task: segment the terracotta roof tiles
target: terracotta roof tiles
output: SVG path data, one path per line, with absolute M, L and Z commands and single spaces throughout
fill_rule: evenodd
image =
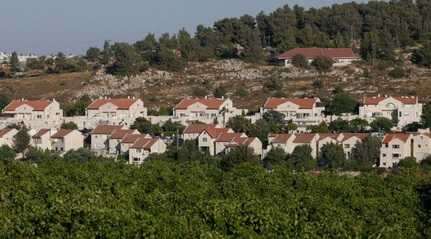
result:
M 35 111 L 43 111 L 53 102 L 46 100 L 13 100 L 5 107 L 3 111 L 7 112 L 14 111 L 18 108 L 24 105 L 27 105 L 31 107 Z
M 204 105 L 209 109 L 221 109 L 219 108 L 223 105 L 224 101 L 223 99 L 213 98 L 197 98 L 193 99 L 183 99 L 174 107 L 177 109 L 186 109 L 190 106 L 196 103 L 199 103 Z
M 66 136 L 75 130 L 69 129 L 60 129 L 60 130 L 55 133 L 55 134 L 51 136 L 51 138 L 60 139 L 64 138 Z
M 127 110 L 139 99 L 131 99 L 125 98 L 123 99 L 98 99 L 92 102 L 87 108 L 88 109 L 96 110 L 103 106 L 104 105 L 110 103 L 114 105 L 119 109 L 123 110 Z
M 266 109 L 274 109 L 278 107 L 278 106 L 288 102 L 290 102 L 296 105 L 301 109 L 312 109 L 315 104 L 317 103 L 317 100 L 313 98 L 292 99 L 282 98 L 268 98 L 264 105 L 265 110 Z

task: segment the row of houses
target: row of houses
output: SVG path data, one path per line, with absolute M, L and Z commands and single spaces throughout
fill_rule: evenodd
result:
M 290 155 L 298 146 L 307 145 L 311 148 L 312 157 L 317 158 L 323 146 L 327 144 L 335 144 L 342 145 L 346 158 L 350 158 L 352 151 L 358 143 L 362 142 L 371 134 L 363 133 L 307 133 L 285 134 L 268 134 L 268 145 L 265 150 L 261 141 L 255 137 L 250 137 L 243 133 L 236 133 L 231 129 L 218 126 L 213 124 L 194 123 L 186 127 L 181 137 L 184 140 L 192 140 L 196 142 L 200 150 L 213 156 L 225 154 L 238 147 L 246 147 L 262 159 L 269 150 L 278 148 Z M 90 133 L 91 143 L 90 148 L 94 153 L 108 157 L 115 157 L 122 156 L 128 158 L 129 164 L 140 165 L 152 154 L 164 154 L 167 149 L 167 142 L 162 139 L 142 134 L 135 130 L 130 129 L 124 126 L 106 125 L 99 125 Z M 396 166 L 402 159 L 413 157 L 419 162 L 431 156 L 431 134 L 429 129 L 413 133 L 387 133 L 382 139 L 382 145 L 380 151 L 380 159 L 375 167 L 390 168 Z M 54 151 L 62 154 L 71 150 L 77 150 L 84 147 L 84 135 L 78 130 L 61 129 L 57 130 L 49 129 L 29 130 L 31 138 L 30 145 L 38 149 Z M 19 131 L 13 128 L 2 128 L 0 132 L 0 146 L 14 147 L 14 137 Z
M 4 108 L 0 117 L 0 127 L 15 124 L 23 124 L 32 129 L 53 128 L 59 128 L 63 122 L 73 122 L 81 129 L 93 129 L 99 125 L 120 125 L 128 127 L 139 117 L 149 118 L 153 123 L 162 123 L 170 120 L 187 125 L 191 122 L 197 121 L 210 124 L 215 122 L 224 126 L 233 117 L 240 115 L 247 115 L 248 109 L 239 109 L 234 106 L 232 100 L 227 98 L 187 98 L 180 101 L 174 108 L 172 116 L 149 116 L 143 101 L 139 99 L 129 97 L 121 99 L 102 98 L 95 100 L 87 107 L 85 116 L 69 117 L 63 117 L 63 112 L 57 100 L 14 100 Z M 352 118 L 361 118 L 370 122 L 379 117 L 384 117 L 390 119 L 396 119 L 398 128 L 421 120 L 423 104 L 420 103 L 418 97 L 412 96 L 401 96 L 397 97 L 387 96 L 377 96 L 373 97 L 363 97 L 358 115 L 348 116 Z M 269 98 L 265 102 L 258 113 L 247 117 L 253 121 L 261 118 L 266 112 L 275 111 L 282 113 L 286 121 L 290 121 L 295 123 L 304 130 L 307 126 L 333 121 L 334 117 L 325 115 L 325 108 L 319 98 Z

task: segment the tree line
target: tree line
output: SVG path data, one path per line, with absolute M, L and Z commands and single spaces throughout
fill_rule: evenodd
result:
M 178 237 L 201 238 L 346 238 L 353 237 L 406 238 L 426 238 L 431 236 L 431 176 L 429 166 L 422 168 L 406 165 L 390 173 L 366 172 L 356 176 L 323 170 L 320 174 L 299 170 L 295 171 L 288 165 L 277 165 L 268 170 L 241 148 L 220 160 L 199 152 L 193 144 L 188 144 L 178 150 L 171 149 L 166 155 L 152 156 L 141 168 L 95 156 L 84 150 L 70 152 L 62 158 L 49 152 L 33 151 L 27 155 L 26 161 L 12 161 L 4 154 L 0 154 L 0 219 L 3 223 L 0 229 L 1 237 L 48 238 L 82 237 L 87 238 L 165 238 Z
M 359 47 L 359 52 L 363 59 L 371 62 L 377 59 L 396 61 L 395 49 L 413 46 L 423 46 L 414 51 L 413 62 L 425 66 L 429 66 L 430 58 L 431 24 L 431 3 L 426 0 L 419 0 L 415 3 L 411 0 L 389 1 L 374 1 L 362 4 L 354 3 L 337 4 L 327 7 L 306 9 L 296 5 L 292 7 L 286 5 L 268 14 L 261 12 L 256 17 L 247 15 L 236 18 L 226 18 L 215 22 L 212 27 L 198 26 L 193 36 L 183 29 L 176 34 L 170 34 L 166 33 L 157 38 L 154 34 L 149 34 L 143 39 L 131 44 L 106 42 L 102 50 L 94 47 L 87 50 L 87 59 L 100 62 L 105 64 L 112 60 L 108 72 L 121 75 L 136 74 L 150 66 L 166 70 L 182 70 L 188 61 L 206 61 L 210 59 L 237 58 L 247 61 L 259 63 L 271 61 L 279 53 L 297 47 Z M 317 62 L 316 65 L 325 67 L 329 62 Z

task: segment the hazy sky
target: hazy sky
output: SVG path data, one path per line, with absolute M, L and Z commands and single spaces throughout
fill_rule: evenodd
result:
M 296 4 L 307 7 L 327 5 L 334 3 L 351 2 L 352 0 L 9 0 L 8 0 L 1 0 L 0 15 L 0 50 L 9 52 L 15 50 L 22 53 L 31 52 L 43 54 L 61 51 L 68 53 L 83 53 L 90 46 L 102 46 L 104 40 L 123 41 L 134 41 L 142 38 L 148 33 L 176 32 L 183 27 L 191 31 L 199 24 L 211 25 L 215 20 L 225 17 L 232 17 L 247 14 L 254 15 L 260 11 L 268 12 L 286 4 L 292 5 Z

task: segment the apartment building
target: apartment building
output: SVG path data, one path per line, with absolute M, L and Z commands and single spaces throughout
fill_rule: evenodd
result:
M 293 99 L 281 98 L 268 98 L 261 109 L 261 116 L 267 112 L 274 111 L 281 113 L 285 116 L 285 121 L 291 121 L 299 126 L 304 126 L 317 125 L 323 121 L 324 121 L 324 115 L 325 107 L 321 106 L 321 102 L 319 98 L 297 98 Z
M 103 98 L 95 100 L 87 107 L 86 114 L 86 119 L 88 122 L 85 128 L 93 128 L 100 124 L 105 125 L 116 125 L 129 126 L 133 124 L 136 118 L 143 117 L 147 117 L 147 108 L 145 108 L 143 101 L 139 99 L 128 97 L 130 98 L 119 98 L 115 99 L 109 98 Z
M 51 136 L 52 145 L 52 149 L 58 152 L 63 153 L 67 152 L 71 150 L 76 150 L 84 147 L 84 137 L 81 132 L 80 132 L 76 130 L 65 129 L 61 129 Z
M 419 103 L 418 97 L 414 96 L 396 96 L 398 97 L 386 96 L 382 97 L 377 95 L 376 97 L 363 97 L 362 104 L 359 109 L 359 117 L 368 121 L 371 122 L 377 118 L 382 117 L 390 119 L 398 122 L 398 127 L 402 128 L 406 125 L 415 122 L 420 122 L 421 120 L 423 104 Z
M 55 129 L 48 129 L 44 128 L 37 131 L 31 138 L 30 145 L 35 148 L 42 150 L 53 150 L 53 146 L 51 138 L 53 135 L 57 133 L 57 130 Z
M 2 120 L 6 121 L 6 124 L 10 125 L 14 124 L 23 125 L 30 129 L 52 128 L 56 128 L 60 127 L 63 121 L 63 112 L 60 107 L 60 105 L 55 99 L 51 101 L 47 100 L 28 100 L 22 99 L 20 100 L 14 100 L 9 103 L 3 110 L 2 115 Z
M 246 114 L 248 110 L 242 109 L 238 109 L 233 106 L 232 100 L 223 98 L 210 98 L 187 98 L 182 100 L 174 107 L 173 118 L 175 121 L 179 121 L 186 125 L 188 122 L 197 121 L 208 124 L 217 123 L 215 124 L 225 125 L 229 120 L 229 119 L 238 115 Z
M 167 147 L 165 143 L 160 139 L 150 139 L 146 137 L 141 137 L 136 140 L 136 141 L 129 149 L 129 164 L 137 165 L 141 165 L 151 154 L 161 154 L 165 152 L 166 152 Z

